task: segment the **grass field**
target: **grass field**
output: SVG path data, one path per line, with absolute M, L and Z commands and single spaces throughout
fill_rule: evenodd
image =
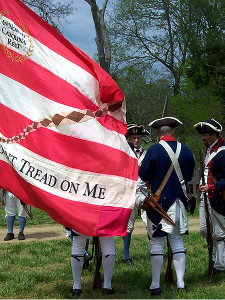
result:
M 15 244 L 5 243 L 1 243 L 0 250 L 0 299 L 71 299 L 70 290 L 73 282 L 70 264 L 70 258 L 71 242 L 69 238 L 62 240 L 56 240 L 40 242 L 30 242 L 22 241 Z M 184 242 L 187 249 L 187 260 L 185 277 L 185 281 L 188 288 L 188 292 L 178 292 L 176 288 L 176 284 L 169 286 L 165 286 L 166 254 L 161 276 L 162 295 L 154 298 L 173 299 L 225 299 L 225 274 L 218 275 L 210 279 L 202 275 L 208 267 L 208 254 L 206 242 L 197 231 L 184 237 Z M 123 245 L 121 237 L 115 237 L 117 250 L 116 263 L 112 280 L 112 284 L 117 293 L 107 298 L 122 299 L 147 299 L 151 298 L 148 290 L 151 282 L 151 269 L 149 248 L 147 236 L 143 235 L 137 236 L 133 235 L 132 238 L 130 252 L 134 262 L 134 266 L 127 266 L 123 264 Z M 83 271 L 82 276 L 82 294 L 80 299 L 99 299 L 103 298 L 100 291 L 93 291 L 92 288 L 95 266 L 94 260 L 92 260 L 88 269 Z M 48 225 L 56 223 L 44 212 L 37 209 L 33 209 L 34 220 L 28 220 L 27 226 Z M 0 228 L 6 228 L 4 213 L 4 208 L 0 206 Z M 176 281 L 175 271 L 174 273 L 174 281 Z

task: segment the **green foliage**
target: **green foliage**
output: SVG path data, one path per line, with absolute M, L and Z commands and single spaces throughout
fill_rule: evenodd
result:
M 175 133 L 178 140 L 187 145 L 191 149 L 197 160 L 199 159 L 199 149 L 206 150 L 201 139 L 201 135 L 198 134 L 194 127 L 195 123 L 213 118 L 217 120 L 218 122 L 222 122 L 223 116 L 223 107 L 220 101 L 213 95 L 211 91 L 206 88 L 195 90 L 194 85 L 190 80 L 186 79 L 181 83 L 181 90 L 180 94 L 176 96 L 171 99 L 171 104 L 174 115 L 178 117 L 181 121 L 185 124 L 176 129 Z
M 140 119 L 142 123 L 147 124 L 146 115 L 152 120 L 161 116 L 161 112 L 166 94 L 169 98 L 169 108 L 167 115 L 178 117 L 184 122 L 184 127 L 177 132 L 182 141 L 186 141 L 189 146 L 193 146 L 194 151 L 200 146 L 200 142 L 196 142 L 193 125 L 200 120 L 205 120 L 212 117 L 219 121 L 223 120 L 225 97 L 225 56 L 224 52 L 225 40 L 224 32 L 225 26 L 225 1 L 195 0 L 174 1 L 118 0 L 115 5 L 108 22 L 112 40 L 113 66 L 119 76 L 122 90 L 124 89 L 127 102 L 128 111 L 127 115 L 128 121 L 135 119 Z M 130 76 L 133 71 L 134 77 Z
M 198 26 L 193 33 L 195 38 L 190 40 L 189 51 L 189 57 L 188 55 L 186 74 L 193 82 L 197 90 L 203 87 L 210 88 L 214 95 L 221 97 L 224 104 L 225 100 L 225 94 L 224 90 L 225 84 L 225 55 L 224 51 L 225 41 L 225 36 L 224 32 L 225 26 L 225 20 L 224 16 L 225 10 L 225 1 L 220 1 L 212 2 L 210 1 L 201 0 L 192 2 L 193 9 L 196 13 L 195 17 L 196 23 Z
M 170 85 L 168 81 L 164 79 L 160 79 L 155 81 L 152 81 L 147 74 L 147 70 L 139 69 L 127 66 L 121 69 L 114 69 L 113 73 L 113 77 L 119 85 L 122 90 L 125 96 L 127 107 L 127 123 L 130 124 L 134 123 L 144 125 L 148 131 L 148 124 L 153 120 L 157 118 L 161 117 L 163 109 L 166 96 L 169 96 L 174 93 L 171 90 Z M 171 110 L 169 104 L 167 114 Z

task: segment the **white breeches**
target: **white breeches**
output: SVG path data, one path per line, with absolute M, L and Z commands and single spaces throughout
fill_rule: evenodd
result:
M 169 241 L 172 251 L 173 254 L 178 253 L 185 253 L 185 249 L 183 243 L 183 235 L 177 234 L 168 234 L 168 237 Z M 163 237 L 151 237 L 150 240 L 150 253 L 154 255 L 162 255 L 165 241 L 165 236 Z
M 211 208 L 211 206 L 208 199 L 207 198 L 208 204 L 208 208 L 210 217 L 211 231 L 211 232 L 213 239 L 225 239 L 225 218 L 224 216 L 219 214 Z M 200 232 L 202 236 L 206 238 L 207 236 L 206 216 L 205 211 L 205 207 L 204 200 L 201 198 L 199 205 L 200 226 Z
M 5 194 L 5 209 L 6 217 L 16 216 L 15 215 L 15 211 L 17 207 L 18 212 L 18 216 L 21 217 L 25 217 L 27 218 L 28 216 L 23 206 L 18 198 L 10 192 L 8 191 L 6 191 Z
M 71 255 L 79 256 L 83 256 L 86 243 L 86 241 L 88 238 L 89 237 L 84 235 L 80 235 L 78 236 L 74 236 L 71 250 Z M 103 256 L 112 255 L 116 255 L 116 251 L 114 238 L 113 236 L 111 237 L 99 237 L 100 242 Z
M 219 214 L 211 208 L 211 206 L 208 199 L 208 207 L 210 219 L 210 224 L 211 232 L 213 243 L 213 261 L 215 261 L 214 266 L 215 269 L 223 271 L 225 270 L 225 218 L 224 216 Z M 202 237 L 207 238 L 207 231 L 206 220 L 205 207 L 204 200 L 201 198 L 199 205 L 200 227 L 200 232 L 202 236 Z

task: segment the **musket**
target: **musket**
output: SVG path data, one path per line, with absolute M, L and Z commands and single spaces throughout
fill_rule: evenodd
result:
M 29 212 L 27 204 L 23 202 L 20 200 L 21 204 L 22 204 L 25 211 L 30 218 L 33 219 L 33 216 L 31 212 L 31 207 L 30 205 L 30 210 Z
M 168 236 L 167 237 L 167 255 L 168 259 L 166 272 L 165 277 L 165 283 L 168 284 L 173 285 L 174 281 L 173 277 L 172 264 L 173 253 L 172 252 L 171 245 L 170 247 Z
M 102 287 L 101 281 L 102 283 L 100 269 L 101 268 L 102 260 L 102 255 L 101 251 L 100 242 L 98 237 L 93 237 L 93 246 L 92 257 L 95 248 L 96 265 L 95 273 L 94 277 L 93 286 L 93 290 L 100 289 L 101 291 L 101 285 Z
M 164 106 L 162 114 L 162 118 L 165 117 L 166 112 L 167 108 L 168 100 L 168 96 L 166 96 L 164 104 Z
M 167 235 L 167 253 L 168 257 L 166 273 L 165 278 L 165 282 L 166 284 L 170 284 L 172 285 L 174 283 L 173 278 L 172 264 L 172 260 L 173 256 L 171 247 Z M 168 100 L 168 96 L 166 96 L 164 104 L 163 112 L 162 113 L 162 117 L 165 117 L 167 108 Z
M 209 211 L 208 206 L 208 202 L 206 193 L 204 193 L 204 200 L 205 210 L 206 220 L 207 236 L 207 240 L 209 256 L 208 272 L 208 276 L 211 276 L 213 268 L 212 254 L 213 252 L 213 244 L 211 232 L 211 227 Z M 201 153 L 201 149 L 199 150 L 200 158 L 200 165 L 201 173 L 202 183 L 203 187 L 205 185 L 204 170 L 203 162 Z

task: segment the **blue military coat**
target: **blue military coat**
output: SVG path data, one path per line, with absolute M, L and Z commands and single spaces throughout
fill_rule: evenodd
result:
M 225 216 L 225 203 L 221 198 L 221 192 L 225 190 L 225 150 L 222 150 L 210 161 L 208 165 L 211 171 L 217 182 L 214 184 L 209 173 L 207 181 L 209 187 L 209 191 L 208 195 L 210 202 L 212 208 L 218 213 L 224 216 Z M 225 143 L 222 138 L 219 138 L 217 142 L 213 147 L 210 153 L 211 153 L 218 150 L 221 146 L 225 146 Z
M 143 161 L 139 171 L 139 175 L 143 181 L 148 181 L 153 195 L 157 191 L 165 176 L 171 164 L 171 160 L 169 156 L 163 146 L 158 143 L 149 148 Z M 172 173 L 163 190 L 158 201 L 158 202 L 167 213 L 173 205 L 176 200 L 179 199 L 180 206 L 184 208 L 184 211 L 187 204 L 187 200 L 180 185 L 179 180 L 174 169 Z M 178 160 L 186 186 L 188 181 L 192 180 L 195 165 L 195 161 L 192 153 L 190 149 L 186 146 L 182 144 L 181 147 L 181 151 Z M 171 231 L 164 232 L 161 222 L 162 218 L 159 214 L 149 207 L 147 209 L 147 215 L 153 225 L 154 232 L 153 236 L 164 236 Z M 171 136 L 162 137 L 171 147 L 175 153 L 177 146 L 177 141 Z

